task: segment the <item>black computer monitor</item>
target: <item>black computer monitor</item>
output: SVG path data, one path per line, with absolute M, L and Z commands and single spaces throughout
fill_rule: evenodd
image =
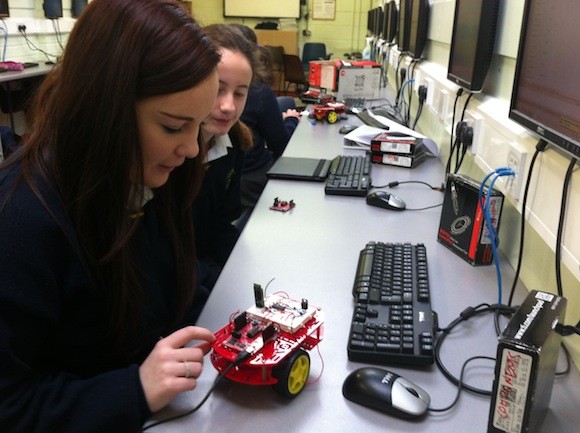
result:
M 410 12 L 409 31 L 409 38 L 408 51 L 411 56 L 416 59 L 420 58 L 426 44 L 429 22 L 429 0 L 412 0 Z
M 77 19 L 87 5 L 87 0 L 71 0 L 71 16 Z
M 400 0 L 399 7 L 398 32 L 397 30 L 397 42 L 398 48 L 400 52 L 407 52 L 409 49 L 409 36 L 410 24 L 412 0 Z
M 9 8 L 8 0 L 0 0 L 0 17 L 10 17 Z
M 398 12 L 396 4 L 394 0 L 385 4 L 384 16 L 383 21 L 383 27 L 382 36 L 385 41 L 389 44 L 391 44 L 395 38 L 397 32 L 398 24 Z
M 51 19 L 55 19 L 63 17 L 62 0 L 44 0 L 43 6 L 45 18 Z
M 382 8 L 377 6 L 376 10 L 377 18 L 375 22 L 375 27 L 373 33 L 377 37 L 381 35 L 382 33 L 383 27 L 384 13 Z
M 472 91 L 478 91 L 482 89 L 492 58 L 495 40 L 498 14 L 499 10 L 499 0 L 456 0 L 452 37 L 447 78 L 462 87 Z
M 580 27 L 577 20 L 580 15 L 580 0 L 539 1 L 525 0 L 524 11 L 509 117 L 560 148 L 578 158 L 580 157 L 580 69 L 580 58 L 578 54 L 578 42 L 580 38 Z

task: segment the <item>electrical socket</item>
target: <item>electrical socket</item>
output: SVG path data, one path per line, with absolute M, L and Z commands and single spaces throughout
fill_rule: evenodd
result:
M 425 76 L 423 84 L 427 89 L 427 97 L 425 102 L 427 106 L 432 107 L 433 107 L 434 101 L 435 87 L 433 79 L 426 77 Z
M 475 112 L 466 109 L 464 117 L 464 121 L 472 128 L 473 132 L 473 138 L 471 146 L 471 153 L 476 156 L 483 134 L 483 116 Z
M 413 72 L 414 76 L 413 90 L 414 90 L 417 95 L 418 93 L 419 85 L 420 87 L 423 83 L 422 82 L 423 76 L 422 78 L 422 73 L 420 70 L 416 70 Z
M 389 58 L 392 68 L 396 68 L 398 63 L 398 61 L 400 54 L 398 51 L 392 49 L 390 54 Z
M 444 122 L 445 126 L 448 126 L 449 118 L 449 92 L 445 89 L 437 88 L 437 85 L 434 92 L 433 106 L 432 104 L 434 110 L 442 121 Z
M 515 143 L 506 143 L 506 146 L 508 146 L 506 166 L 512 169 L 514 176 L 507 176 L 503 178 L 506 192 L 510 194 L 515 200 L 519 200 L 521 192 L 525 169 L 525 164 L 527 156 L 527 152 L 519 145 Z

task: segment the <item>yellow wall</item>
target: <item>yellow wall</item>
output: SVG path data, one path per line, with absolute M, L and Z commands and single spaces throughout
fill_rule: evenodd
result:
M 302 47 L 305 42 L 324 42 L 327 47 L 327 51 L 337 57 L 342 57 L 344 53 L 363 50 L 365 43 L 367 12 L 371 5 L 371 0 L 336 0 L 335 20 L 326 20 L 312 19 L 312 0 L 309 0 L 309 17 L 308 21 L 303 15 L 297 22 L 297 26 L 299 33 L 299 46 Z M 223 1 L 219 0 L 208 1 L 204 0 L 192 0 L 192 13 L 201 23 L 206 24 L 225 22 L 238 22 L 243 23 L 253 28 L 258 23 L 265 21 L 277 21 L 272 19 L 234 18 L 223 18 Z M 310 36 L 306 36 L 302 33 L 306 30 L 310 31 Z

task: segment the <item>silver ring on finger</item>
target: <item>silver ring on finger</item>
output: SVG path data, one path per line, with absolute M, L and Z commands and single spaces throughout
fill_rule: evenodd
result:
M 189 378 L 190 376 L 190 370 L 189 363 L 185 360 L 183 360 L 184 370 L 184 376 L 185 378 Z

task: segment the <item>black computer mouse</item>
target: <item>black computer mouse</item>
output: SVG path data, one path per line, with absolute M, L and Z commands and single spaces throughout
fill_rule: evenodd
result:
M 430 397 L 428 393 L 410 381 L 392 372 L 381 368 L 365 367 L 354 371 L 345 379 L 342 390 L 344 397 L 351 401 L 361 405 L 376 409 L 391 415 L 405 419 L 416 419 L 425 415 L 430 403 Z
M 401 199 L 393 194 L 385 191 L 375 191 L 366 196 L 366 203 L 369 205 L 392 210 L 404 210 L 406 206 L 405 202 Z
M 358 128 L 358 126 L 354 125 L 344 125 L 339 129 L 339 133 L 341 134 L 345 134 L 349 133 Z

